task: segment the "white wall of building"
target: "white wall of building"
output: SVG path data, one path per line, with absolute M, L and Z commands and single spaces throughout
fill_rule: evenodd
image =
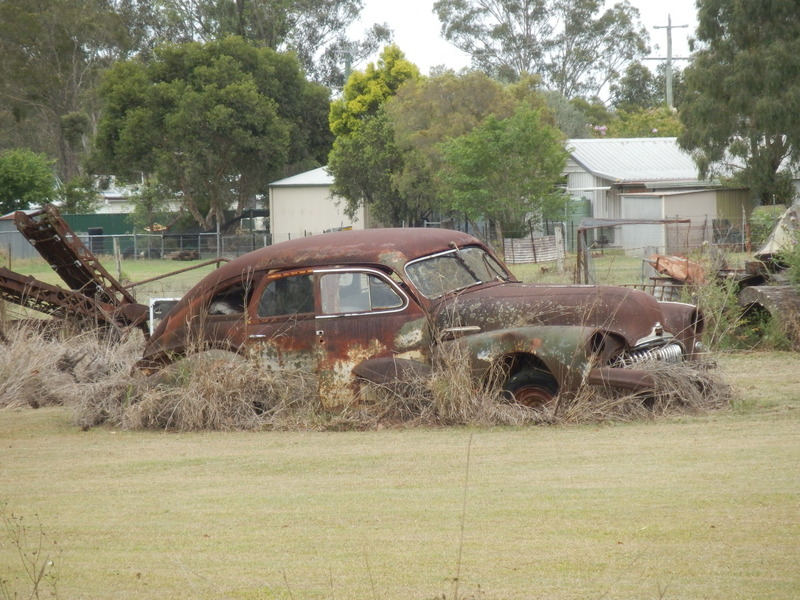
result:
M 276 186 L 270 188 L 270 212 L 272 239 L 274 243 L 321 233 L 334 229 L 341 228 L 364 229 L 367 224 L 366 212 L 362 209 L 352 220 L 344 214 L 345 203 L 343 200 L 331 197 L 328 186 L 290 186 L 284 187 Z

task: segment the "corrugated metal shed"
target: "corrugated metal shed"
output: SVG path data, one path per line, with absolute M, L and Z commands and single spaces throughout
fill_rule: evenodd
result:
M 690 155 L 681 150 L 678 145 L 675 137 L 670 138 L 612 138 L 574 139 L 569 141 L 567 147 L 571 154 L 572 160 L 591 174 L 616 183 L 632 183 L 658 181 L 675 181 L 698 182 L 697 168 Z

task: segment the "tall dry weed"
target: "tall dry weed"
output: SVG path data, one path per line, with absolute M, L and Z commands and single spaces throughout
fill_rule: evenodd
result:
M 104 379 L 119 368 L 118 363 L 129 364 L 133 346 L 138 346 L 141 342 L 128 343 L 115 333 L 94 331 L 75 335 L 75 329 L 63 325 L 58 321 L 29 320 L 6 324 L 3 328 L 2 351 L 0 355 L 0 408 L 41 407 L 51 405 L 72 404 L 88 391 L 80 385 Z
M 729 388 L 711 368 L 698 369 L 695 365 L 668 365 L 656 362 L 640 365 L 652 372 L 657 382 L 655 394 L 629 395 L 587 387 L 574 394 L 562 394 L 551 408 L 535 410 L 514 403 L 503 394 L 501 382 L 508 376 L 501 365 L 482 382 L 475 381 L 469 368 L 469 361 L 457 344 L 438 357 L 429 375 L 411 377 L 397 385 L 364 384 L 351 405 L 335 410 L 325 410 L 318 399 L 316 378 L 311 373 L 272 370 L 223 350 L 200 353 L 169 367 L 157 377 L 144 378 L 132 369 L 145 342 L 137 331 L 123 335 L 93 332 L 75 335 L 20 326 L 6 328 L 0 356 L 0 409 L 62 405 L 74 406 L 76 424 L 84 428 L 105 425 L 129 429 L 194 430 L 324 430 L 373 429 L 387 427 L 558 424 L 645 419 L 674 414 L 700 413 L 728 405 Z
M 249 360 L 217 357 L 175 365 L 177 373 L 154 384 L 147 382 L 140 384 L 141 394 L 126 408 L 118 424 L 127 428 L 165 429 L 182 431 L 197 430 L 227 430 L 292 429 L 312 427 L 317 413 L 316 384 L 314 378 L 307 374 L 287 371 L 277 372 L 265 369 Z
M 647 361 L 635 367 L 649 372 L 655 378 L 655 390 L 647 393 L 629 393 L 586 386 L 571 396 L 561 396 L 554 411 L 554 420 L 560 423 L 569 424 L 599 422 L 619 422 L 650 419 L 669 416 L 700 414 L 728 407 L 732 396 L 731 387 L 723 380 L 712 361 L 692 364 L 672 364 L 656 361 Z

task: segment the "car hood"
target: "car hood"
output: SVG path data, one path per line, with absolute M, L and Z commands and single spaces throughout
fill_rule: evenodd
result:
M 552 285 L 504 283 L 471 288 L 441 299 L 433 311 L 436 325 L 442 329 L 453 327 L 479 327 L 482 332 L 529 325 L 589 326 L 615 333 L 623 337 L 630 346 L 651 334 L 657 323 L 664 324 L 665 318 L 658 301 L 642 291 L 612 286 Z

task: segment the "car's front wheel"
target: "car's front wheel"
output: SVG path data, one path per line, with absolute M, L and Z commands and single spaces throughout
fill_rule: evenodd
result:
M 536 409 L 552 408 L 555 404 L 559 389 L 558 383 L 552 375 L 546 371 L 533 367 L 526 367 L 511 375 L 503 386 L 503 391 L 510 399 L 519 404 Z

